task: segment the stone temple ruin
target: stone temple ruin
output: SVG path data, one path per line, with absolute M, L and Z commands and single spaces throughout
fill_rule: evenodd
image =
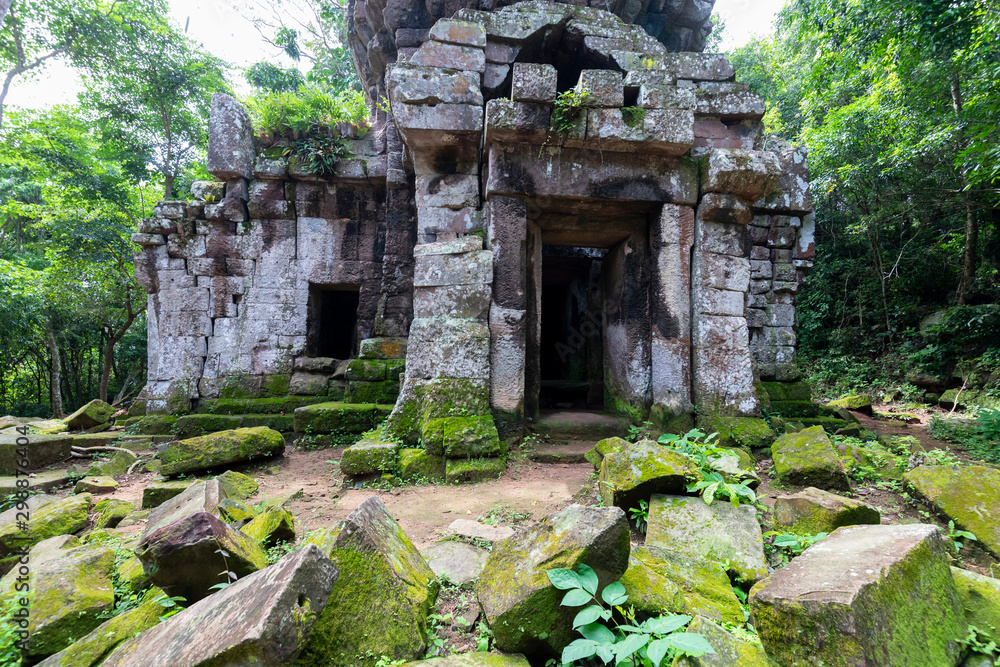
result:
M 532 0 L 502 7 L 392 0 L 384 4 L 356 0 L 349 5 L 351 48 L 373 109 L 372 129 L 363 139 L 344 139 L 353 156 L 340 162 L 333 177 L 317 179 L 291 160 L 260 155 L 247 114 L 234 99 L 218 94 L 213 101 L 208 169 L 220 182 L 197 184 L 201 202 L 162 202 L 137 235 L 136 275 L 148 293 L 149 380 L 136 405 L 147 413 L 186 412 L 210 398 L 303 395 L 351 404 L 394 404 L 388 427 L 395 438 L 449 458 L 501 455 L 505 439 L 550 407 L 603 410 L 628 418 L 659 421 L 699 408 L 743 415 L 760 414 L 755 381 L 795 380 L 795 299 L 815 254 L 805 151 L 762 135 L 763 100 L 737 81 L 725 56 L 702 53 L 712 1 L 592 3 L 601 8 Z M 576 106 L 556 101 L 560 92 L 577 90 Z

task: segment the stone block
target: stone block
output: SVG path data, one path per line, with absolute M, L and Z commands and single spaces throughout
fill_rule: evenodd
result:
M 516 102 L 533 102 L 549 104 L 555 102 L 557 90 L 557 71 L 553 65 L 529 63 L 515 63 L 513 67 L 512 94 L 512 100 Z
M 693 282 L 694 286 L 743 292 L 747 291 L 751 277 L 751 267 L 753 262 L 744 258 L 705 252 L 699 252 L 694 252 Z
M 489 313 L 492 290 L 488 282 L 468 285 L 447 285 L 432 287 L 418 287 L 414 289 L 413 304 L 414 317 L 418 318 L 439 316 L 485 320 Z
M 248 178 L 252 177 L 252 166 L 256 153 L 256 149 L 252 123 L 246 111 L 236 99 L 224 93 L 215 93 L 212 97 L 209 125 L 209 144 L 206 167 L 209 172 L 220 179 Z
M 739 257 L 746 257 L 750 251 L 748 228 L 740 224 L 705 221 L 699 218 L 696 228 L 696 243 L 699 251 Z
M 415 66 L 451 69 L 481 73 L 485 71 L 486 63 L 484 49 L 432 41 L 423 43 L 410 59 L 409 63 Z
M 750 207 L 732 194 L 708 193 L 703 196 L 698 207 L 698 216 L 699 220 L 731 224 L 748 225 L 753 218 Z
M 731 316 L 736 317 L 743 316 L 745 308 L 745 297 L 743 292 L 736 292 L 728 290 L 720 290 L 709 288 L 701 288 L 696 293 L 694 307 L 697 313 L 708 315 Z
M 781 436 L 774 443 L 771 448 L 775 466 L 775 473 L 784 483 L 802 486 L 813 486 L 821 489 L 848 490 L 850 486 L 842 460 L 821 426 L 815 426 L 798 432 Z
M 499 142 L 518 143 L 544 143 L 549 137 L 551 113 L 552 109 L 549 105 L 531 102 L 512 101 L 507 99 L 495 99 L 488 101 L 486 111 L 487 143 Z
M 166 241 L 163 235 L 156 233 L 132 233 L 130 237 L 133 243 L 145 247 L 160 246 L 164 245 Z
M 423 174 L 416 177 L 416 202 L 419 207 L 444 207 L 452 209 L 462 209 L 466 207 L 478 208 L 480 202 L 479 193 L 479 181 L 477 176 L 461 174 Z
M 735 75 L 735 70 L 723 54 L 710 54 L 691 52 L 665 54 L 659 57 L 663 69 L 676 79 L 685 79 L 697 81 L 730 81 Z
M 647 109 L 680 109 L 694 111 L 696 105 L 694 92 L 689 90 L 670 85 L 643 84 L 639 88 L 639 94 L 636 106 Z
M 487 285 L 493 282 L 493 252 L 481 250 L 457 255 L 419 255 L 415 258 L 414 287 L 431 287 L 447 285 Z
M 646 153 L 676 156 L 687 152 L 694 140 L 693 131 L 693 114 L 689 111 L 678 109 L 651 109 L 642 111 L 637 115 L 626 115 L 622 109 L 591 109 L 587 112 L 586 145 L 608 150 L 627 152 L 637 151 Z
M 485 29 L 481 25 L 471 22 L 451 20 L 438 20 L 431 28 L 429 32 L 429 39 L 448 44 L 473 47 L 481 49 L 485 48 L 487 44 Z
M 489 379 L 489 331 L 486 325 L 477 321 L 452 318 L 434 317 L 430 318 L 415 318 L 411 326 L 407 360 L 407 377 L 417 379 L 449 378 L 466 379 Z
M 497 410 L 519 413 L 523 412 L 525 366 L 526 310 L 505 308 L 495 304 L 489 310 L 490 330 L 490 397 L 491 407 Z
M 749 348 L 749 337 L 746 319 L 742 317 L 707 315 L 696 312 L 693 317 L 692 368 L 693 376 L 694 402 L 700 406 L 717 406 L 721 409 L 734 409 L 746 415 L 756 415 L 759 410 L 759 403 L 753 385 L 754 379 Z
M 730 193 L 744 200 L 755 201 L 770 193 L 776 186 L 781 173 L 780 162 L 774 153 L 766 151 L 748 151 L 728 149 L 715 149 L 709 153 L 702 163 L 702 192 Z
M 403 103 L 415 105 L 463 104 L 483 106 L 484 100 L 480 87 L 480 77 L 472 72 L 462 71 L 447 71 L 434 67 L 404 66 L 393 67 L 389 77 L 390 91 L 393 103 Z
M 428 235 L 455 234 L 469 234 L 473 232 L 482 230 L 482 212 L 472 207 L 466 207 L 459 210 L 454 210 L 449 208 L 420 206 L 417 210 L 418 214 L 418 230 L 420 234 Z
M 393 105 L 394 118 L 407 136 L 414 130 L 436 131 L 439 138 L 442 131 L 451 134 L 464 134 L 481 132 L 483 128 L 483 110 L 481 106 L 468 104 L 440 104 L 435 106 L 415 105 L 401 103 Z
M 755 93 L 749 92 L 712 92 L 697 90 L 695 113 L 717 117 L 723 120 L 761 120 L 766 110 L 765 102 L 763 98 Z
M 855 526 L 839 528 L 826 539 L 814 545 L 751 590 L 749 602 L 753 619 L 767 653 L 781 664 L 836 664 L 850 666 L 956 665 L 962 654 L 960 641 L 966 632 L 965 616 L 949 568 L 945 544 L 937 526 L 918 524 L 877 526 Z
M 582 102 L 584 107 L 606 107 L 621 107 L 624 103 L 624 84 L 621 73 L 611 70 L 593 70 L 585 69 L 581 72 L 579 81 L 576 87 L 577 92 L 589 92 L 590 96 Z
M 880 516 L 877 510 L 858 500 L 844 497 L 812 487 L 807 488 L 795 494 L 779 496 L 775 499 L 774 510 L 774 523 L 776 527 L 788 528 L 787 532 L 803 535 L 809 535 L 822 532 L 831 532 L 837 528 L 844 526 L 867 524 L 880 524 Z

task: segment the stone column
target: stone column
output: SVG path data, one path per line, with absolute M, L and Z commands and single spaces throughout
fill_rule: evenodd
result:
M 691 268 L 690 263 L 694 229 L 694 208 L 666 203 L 650 226 L 650 247 L 653 263 L 650 306 L 651 332 L 651 387 L 653 404 L 666 415 L 691 412 Z

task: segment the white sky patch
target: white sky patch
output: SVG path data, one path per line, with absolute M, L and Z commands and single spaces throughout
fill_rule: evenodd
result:
M 170 0 L 171 17 L 182 30 L 187 23 L 187 34 L 213 54 L 237 68 L 246 67 L 260 60 L 268 60 L 283 67 L 294 65 L 287 57 L 277 55 L 273 47 L 265 42 L 255 27 L 238 13 L 229 2 L 222 0 Z M 7 98 L 7 105 L 28 108 L 43 108 L 58 104 L 73 103 L 82 88 L 79 76 L 72 68 L 61 62 L 55 62 L 33 77 L 20 77 L 16 79 Z M 786 0 L 716 0 L 715 9 L 725 20 L 726 26 L 722 48 L 727 50 L 746 44 L 753 35 L 764 36 L 772 33 L 771 22 Z M 235 69 L 231 74 L 231 81 L 240 95 L 250 92 L 241 73 Z

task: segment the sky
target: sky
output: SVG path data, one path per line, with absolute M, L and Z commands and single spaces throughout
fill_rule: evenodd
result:
M 274 49 L 264 42 L 259 32 L 225 0 L 170 0 L 171 15 L 179 26 L 187 25 L 187 34 L 207 47 L 211 53 L 237 67 L 244 67 L 274 55 Z M 62 103 L 72 103 L 81 88 L 78 77 L 68 66 L 53 62 L 40 76 L 33 79 L 18 78 L 12 87 L 6 102 L 14 106 L 37 108 Z M 770 34 L 772 18 L 783 4 L 785 0 L 716 0 L 715 9 L 726 22 L 722 48 L 726 50 L 743 45 L 753 36 Z M 232 78 L 235 86 L 245 85 L 237 71 Z M 289 66 L 290 62 L 279 62 L 283 66 Z

